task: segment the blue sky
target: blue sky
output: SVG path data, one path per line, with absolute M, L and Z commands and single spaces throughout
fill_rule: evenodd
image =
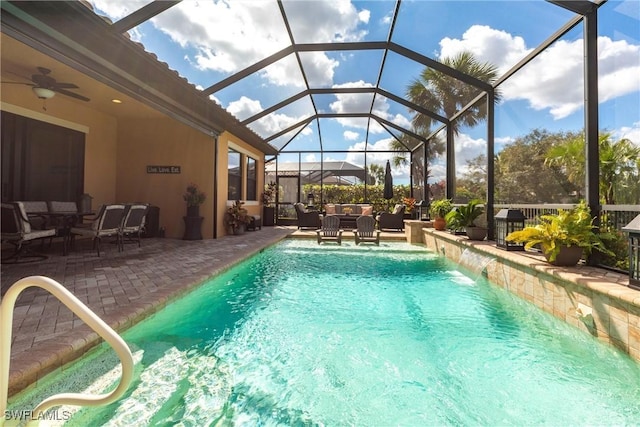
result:
M 205 88 L 286 47 L 290 42 L 275 0 L 227 1 L 186 0 L 130 31 L 130 36 L 197 87 Z M 402 1 L 392 41 L 435 60 L 469 50 L 480 60 L 490 62 L 505 72 L 569 20 L 573 14 L 543 0 L 477 1 Z M 499 88 L 504 99 L 496 108 L 496 148 L 537 128 L 559 131 L 580 131 L 584 125 L 582 102 L 582 26 L 578 26 Z M 601 7 L 599 17 L 600 128 L 640 144 L 640 0 L 610 0 Z M 292 0 L 283 2 L 295 41 L 301 43 L 348 41 L 384 41 L 389 33 L 390 19 L 396 2 L 335 0 L 327 1 Z M 213 95 L 214 99 L 239 119 L 244 119 L 304 89 L 297 63 L 292 55 Z M 370 87 L 376 84 L 382 56 L 382 51 L 361 52 L 317 52 L 300 54 L 311 87 Z M 320 129 L 325 150 L 361 150 L 366 142 L 366 119 L 322 119 Z M 381 79 L 381 88 L 393 93 L 404 94 L 412 79 L 418 75 L 424 66 L 391 53 Z M 308 116 L 312 111 L 311 102 L 303 99 L 250 125 L 261 136 L 268 136 Z M 486 151 L 485 126 L 463 129 L 456 142 L 458 169 L 464 171 L 466 161 Z M 370 95 L 322 95 L 315 98 L 317 109 L 326 112 L 367 111 L 371 103 Z M 148 1 L 90 0 L 97 12 L 116 21 L 144 5 Z M 378 115 L 392 122 L 407 125 L 412 115 L 401 105 L 386 99 L 377 99 L 374 109 Z M 291 150 L 319 149 L 318 129 L 314 121 L 286 147 Z M 392 136 L 379 126 L 373 126 L 368 134 L 369 150 L 386 150 Z M 347 160 L 362 165 L 362 155 L 358 153 L 325 153 L 325 160 Z M 383 165 L 390 155 L 380 152 L 369 156 L 368 161 Z M 399 168 L 393 171 L 398 183 L 407 181 L 407 169 Z M 319 160 L 320 153 L 305 153 L 302 160 Z M 444 174 L 442 165 L 433 168 L 436 179 Z M 280 148 L 293 133 L 272 143 Z M 282 158 L 297 160 L 297 155 Z

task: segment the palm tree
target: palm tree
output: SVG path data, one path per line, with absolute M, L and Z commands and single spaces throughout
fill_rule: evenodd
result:
M 407 91 L 407 97 L 414 103 L 428 110 L 439 114 L 445 117 L 450 118 L 470 102 L 480 93 L 479 89 L 438 70 L 426 67 L 418 78 L 414 79 Z M 465 74 L 490 84 L 498 78 L 498 68 L 490 63 L 480 63 L 471 52 L 465 51 L 453 57 L 444 58 L 442 63 Z M 471 108 L 459 119 L 452 124 L 454 133 L 458 133 L 461 126 L 464 125 L 472 127 L 484 119 L 485 115 L 484 102 L 480 102 Z M 428 134 L 434 122 L 433 118 L 416 112 L 412 122 L 414 129 L 421 134 Z M 494 93 L 496 103 L 498 103 L 500 95 L 497 89 Z
M 640 178 L 640 163 L 638 159 L 640 155 L 640 148 L 627 139 L 621 139 L 617 141 L 613 141 L 609 132 L 599 135 L 599 166 L 600 170 L 599 179 L 600 183 L 599 187 L 600 197 L 604 199 L 604 204 L 615 204 L 617 198 L 624 203 L 638 204 L 638 189 Z M 585 177 L 585 146 L 584 133 L 582 135 L 555 146 L 547 152 L 545 163 L 549 165 L 561 166 L 569 180 L 580 187 L 584 187 Z

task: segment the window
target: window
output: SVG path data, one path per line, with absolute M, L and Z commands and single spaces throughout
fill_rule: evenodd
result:
M 247 156 L 246 170 L 247 184 L 246 196 L 246 200 L 257 200 L 257 181 L 256 160 L 252 158 Z
M 228 154 L 228 195 L 227 200 L 242 200 L 242 183 L 241 154 L 233 149 L 229 149 Z

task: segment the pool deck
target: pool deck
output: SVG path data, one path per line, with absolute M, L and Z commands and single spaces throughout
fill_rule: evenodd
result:
M 17 280 L 30 276 L 47 276 L 62 284 L 115 330 L 122 331 L 164 307 L 167 303 L 213 276 L 286 237 L 303 238 L 315 238 L 314 231 L 301 231 L 294 227 L 275 226 L 247 232 L 240 236 L 226 236 L 219 239 L 187 241 L 175 239 L 155 238 L 143 239 L 141 249 L 134 244 L 126 244 L 123 252 L 118 253 L 115 245 L 103 243 L 100 258 L 88 241 L 78 241 L 74 250 L 67 256 L 63 256 L 59 242 L 41 249 L 36 243 L 34 249 L 50 256 L 46 260 L 21 264 L 2 264 L 0 271 L 1 296 Z M 15 394 L 49 373 L 83 354 L 102 339 L 53 296 L 43 289 L 31 287 L 22 292 L 16 302 L 13 319 L 9 395 Z M 405 234 L 401 232 L 382 232 L 381 240 L 406 241 Z M 351 238 L 351 233 L 345 233 L 344 240 Z

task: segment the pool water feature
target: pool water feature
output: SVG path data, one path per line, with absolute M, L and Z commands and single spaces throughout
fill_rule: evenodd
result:
M 479 278 L 475 281 L 458 271 L 456 265 L 415 245 L 392 243 L 366 247 L 318 245 L 309 241 L 287 240 L 225 272 L 123 334 L 138 361 L 135 380 L 125 398 L 104 408 L 80 408 L 66 425 L 326 425 L 382 426 L 469 425 L 632 425 L 640 419 L 640 366 L 625 355 Z M 100 350 L 55 377 L 55 385 L 66 375 L 72 391 L 85 387 L 99 390 L 118 381 L 113 352 Z M 27 408 L 32 392 L 11 401 L 11 409 Z

